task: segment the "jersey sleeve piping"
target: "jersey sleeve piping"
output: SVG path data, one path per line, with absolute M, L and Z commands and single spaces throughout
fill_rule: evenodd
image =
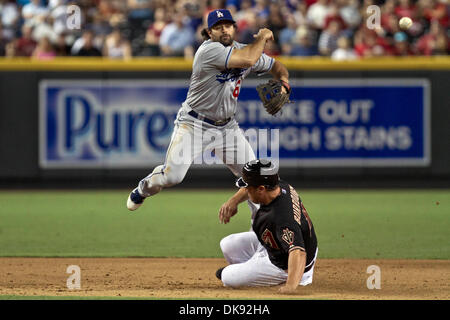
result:
M 296 250 L 300 250 L 305 252 L 305 249 L 302 247 L 298 246 L 294 246 L 290 248 L 288 252 L 290 253 L 291 251 Z
M 269 72 L 272 68 L 273 62 L 274 62 L 274 58 L 271 58 L 271 62 L 267 71 L 265 72 Z
M 261 76 L 270 71 L 271 71 L 273 64 L 273 63 L 275 59 L 273 58 L 272 57 L 269 65 L 269 68 L 265 71 L 257 71 L 256 74 L 257 76 Z

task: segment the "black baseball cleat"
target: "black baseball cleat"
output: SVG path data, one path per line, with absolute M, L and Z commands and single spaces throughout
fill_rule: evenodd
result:
M 216 277 L 220 280 L 221 280 L 222 272 L 223 271 L 225 267 L 223 267 L 219 269 L 216 271 Z
M 141 196 L 137 188 L 130 193 L 130 194 L 127 200 L 127 206 L 128 210 L 133 211 L 139 208 L 142 204 L 145 199 L 145 197 Z

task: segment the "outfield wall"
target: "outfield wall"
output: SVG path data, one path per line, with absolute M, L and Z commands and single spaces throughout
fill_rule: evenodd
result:
M 419 187 L 450 186 L 450 95 L 449 90 L 450 58 L 381 59 L 338 63 L 322 59 L 281 59 L 288 68 L 294 89 L 292 111 L 274 122 L 260 115 L 255 118 L 252 112 L 259 112 L 254 85 L 268 77 L 252 77 L 245 82 L 239 97 L 240 107 L 244 113 L 239 116 L 241 127 L 245 129 L 255 127 L 281 130 L 280 164 L 282 177 L 298 185 L 323 187 L 368 186 L 414 186 Z M 164 151 L 170 137 L 172 120 L 187 90 L 192 62 L 178 59 L 148 59 L 119 62 L 97 59 L 59 59 L 47 62 L 3 59 L 0 63 L 0 186 L 33 187 L 54 186 L 130 187 L 151 170 L 153 166 L 164 161 Z M 223 167 L 211 167 L 206 170 L 193 167 L 186 177 L 183 186 L 207 187 L 231 185 L 232 175 Z M 145 116 L 149 112 L 146 124 L 138 128 L 135 136 L 121 136 L 120 122 Z M 103 123 L 113 122 L 117 115 L 117 124 L 99 134 L 104 138 L 89 138 L 97 131 L 78 110 L 84 110 Z M 57 108 L 65 109 L 68 116 L 62 117 Z M 83 149 L 86 145 L 95 151 L 87 152 Z M 117 137 L 107 130 L 117 132 Z M 142 109 L 135 109 L 142 104 Z

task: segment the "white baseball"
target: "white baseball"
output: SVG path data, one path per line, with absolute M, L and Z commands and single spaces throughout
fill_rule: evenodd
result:
M 412 26 L 413 22 L 410 17 L 404 17 L 399 20 L 399 24 L 400 28 L 405 30 L 410 28 Z

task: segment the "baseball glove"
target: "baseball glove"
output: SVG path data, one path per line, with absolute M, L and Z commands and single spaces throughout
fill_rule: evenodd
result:
M 256 89 L 262 102 L 265 109 L 269 114 L 274 115 L 278 113 L 282 109 L 283 105 L 290 102 L 289 98 L 291 91 L 289 84 L 283 81 L 278 81 L 271 79 L 267 83 L 263 83 L 257 86 Z M 286 89 L 287 93 L 282 93 L 282 86 Z

